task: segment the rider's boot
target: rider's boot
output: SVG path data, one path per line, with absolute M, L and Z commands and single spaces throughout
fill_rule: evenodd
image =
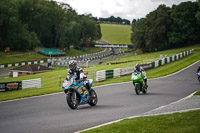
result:
M 145 85 L 147 89 L 148 87 L 147 83 L 146 82 Z

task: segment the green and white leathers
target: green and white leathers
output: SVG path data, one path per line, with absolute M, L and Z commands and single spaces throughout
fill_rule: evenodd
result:
M 141 68 L 141 71 L 139 71 L 135 70 L 132 74 L 131 79 L 133 83 L 133 84 L 135 87 L 135 91 L 137 95 L 139 95 L 141 91 L 145 94 L 146 92 L 147 94 L 147 87 L 144 82 L 144 79 L 148 79 L 147 78 L 145 71 Z

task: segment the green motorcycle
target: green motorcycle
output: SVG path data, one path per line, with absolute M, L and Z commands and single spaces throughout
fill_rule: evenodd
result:
M 139 95 L 141 91 L 145 94 L 147 93 L 147 88 L 144 84 L 144 80 L 141 72 L 138 72 L 136 71 L 132 73 L 131 79 L 133 83 L 133 84 L 135 87 L 135 91 L 137 95 Z

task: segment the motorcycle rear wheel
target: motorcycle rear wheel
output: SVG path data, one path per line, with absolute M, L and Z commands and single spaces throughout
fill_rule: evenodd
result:
M 96 92 L 92 89 L 90 91 L 90 99 L 88 103 L 90 106 L 95 106 L 96 105 L 98 100 Z
M 72 109 L 76 109 L 78 107 L 80 100 L 77 93 L 74 91 L 70 93 L 66 96 L 66 98 L 67 102 L 69 107 Z
M 139 84 L 135 84 L 135 91 L 138 96 L 140 93 L 140 85 Z

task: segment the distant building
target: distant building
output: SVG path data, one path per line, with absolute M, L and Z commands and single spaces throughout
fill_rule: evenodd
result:
M 40 65 L 36 64 L 31 64 L 33 65 L 27 65 L 16 68 L 10 70 L 10 77 L 15 77 L 29 75 L 33 74 L 46 72 L 51 71 L 52 71 L 52 69 L 45 66 Z

